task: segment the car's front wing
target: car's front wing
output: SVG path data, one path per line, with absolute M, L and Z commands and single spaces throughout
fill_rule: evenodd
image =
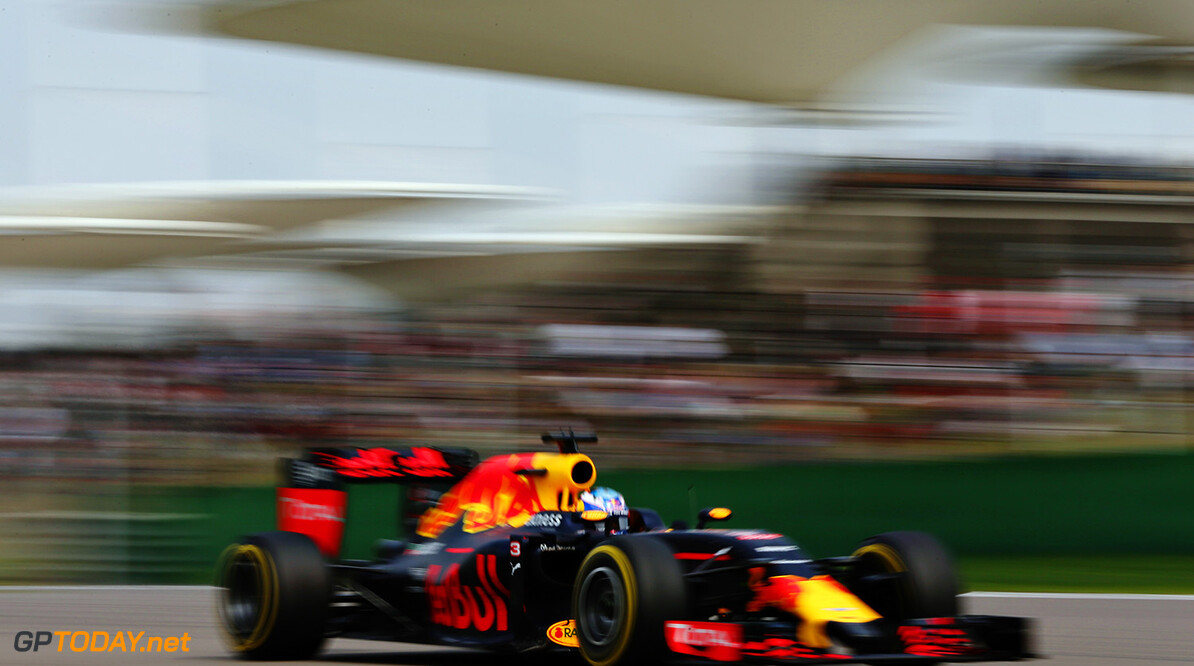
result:
M 676 657 L 706 661 L 761 663 L 886 663 L 938 661 L 954 662 L 1011 661 L 1037 657 L 1029 649 L 1029 620 L 1017 617 L 967 615 L 955 617 L 908 620 L 897 624 L 881 622 L 862 630 L 844 628 L 842 640 L 834 640 L 830 647 L 814 647 L 797 642 L 795 627 L 785 622 L 671 621 L 665 623 L 665 636 L 668 647 Z

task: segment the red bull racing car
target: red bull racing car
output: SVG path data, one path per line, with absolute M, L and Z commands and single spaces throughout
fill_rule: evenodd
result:
M 316 450 L 283 463 L 284 484 L 277 489 L 278 531 L 252 535 L 227 548 L 218 565 L 219 612 L 228 642 L 236 653 L 254 659 L 299 659 L 313 656 L 329 636 L 479 648 L 509 652 L 557 650 L 578 653 L 590 666 L 619 666 L 665 660 L 780 663 L 919 663 L 1019 660 L 1030 657 L 1027 620 L 1013 617 L 958 615 L 956 580 L 950 557 L 932 537 L 918 532 L 892 532 L 865 539 L 851 556 L 815 560 L 785 536 L 764 530 L 708 528 L 731 516 L 727 508 L 701 510 L 696 529 L 666 525 L 652 509 L 628 507 L 619 493 L 596 486 L 596 467 L 577 446 L 597 439 L 565 432 L 542 436 L 560 451 L 501 455 L 482 461 L 470 450 L 421 447 Z M 371 560 L 337 559 L 343 532 L 348 482 L 399 482 L 406 487 L 402 517 L 410 541 L 382 541 Z

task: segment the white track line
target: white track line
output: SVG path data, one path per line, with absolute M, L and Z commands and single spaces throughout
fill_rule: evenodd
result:
M 186 591 L 209 590 L 218 589 L 211 586 L 189 585 L 61 585 L 57 586 L 51 585 L 0 585 L 0 593 L 7 592 L 71 591 Z
M 1144 594 L 1122 593 L 1069 593 L 1005 592 L 972 592 L 959 595 L 964 597 L 979 598 L 1009 598 L 1042 599 L 1102 600 L 1152 600 L 1194 601 L 1194 595 L 1178 594 Z

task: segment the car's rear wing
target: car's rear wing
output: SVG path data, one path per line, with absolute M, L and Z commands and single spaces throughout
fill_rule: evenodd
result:
M 299 459 L 284 459 L 282 471 L 284 483 L 290 487 L 311 488 L 339 487 L 343 483 L 378 482 L 409 483 L 429 482 L 451 482 L 463 477 L 478 463 L 479 457 L 474 450 L 463 448 L 410 447 L 343 447 L 312 449 Z
M 402 514 L 409 532 L 414 521 L 458 480 L 478 464 L 479 456 L 475 451 L 463 448 L 411 447 L 343 447 L 313 449 L 298 459 L 282 459 L 281 470 L 282 481 L 277 490 L 277 525 L 280 530 L 302 533 L 312 538 L 326 556 L 335 557 L 339 554 L 344 530 L 348 496 L 345 483 L 399 483 L 407 486 Z

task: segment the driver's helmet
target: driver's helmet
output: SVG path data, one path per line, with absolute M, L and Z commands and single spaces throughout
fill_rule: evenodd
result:
M 584 510 L 601 510 L 612 516 L 617 515 L 627 515 L 629 510 L 625 500 L 621 493 L 607 487 L 595 487 L 582 493 L 580 497 Z
M 605 524 L 605 533 L 610 534 L 620 534 L 626 532 L 629 526 L 629 511 L 627 503 L 621 493 L 607 487 L 595 487 L 580 494 L 582 510 L 596 510 L 603 511 L 608 514 Z

